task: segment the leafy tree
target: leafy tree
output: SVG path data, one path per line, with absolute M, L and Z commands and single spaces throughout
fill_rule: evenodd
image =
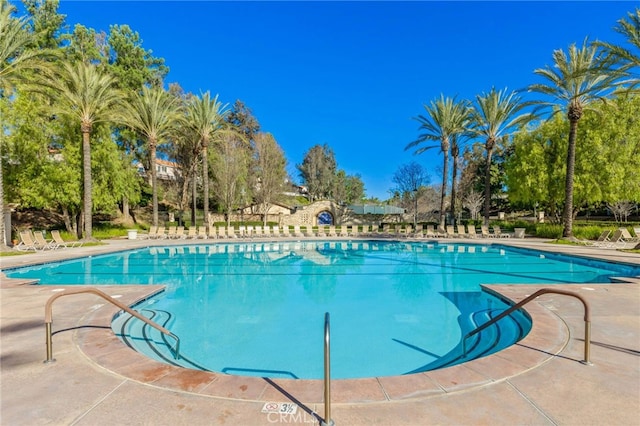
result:
M 472 120 L 472 126 L 471 131 L 475 136 L 484 138 L 484 145 L 486 153 L 484 207 L 484 220 L 485 226 L 489 223 L 491 200 L 491 174 L 492 156 L 497 143 L 502 138 L 508 135 L 532 119 L 530 114 L 519 114 L 525 105 L 515 92 L 507 93 L 508 89 L 498 90 L 492 87 L 491 92 L 476 96 L 476 102 L 471 112 Z
M 35 45 L 38 34 L 29 30 L 29 20 L 23 17 L 15 19 L 12 15 L 15 9 L 7 0 L 0 0 L 0 98 L 6 96 L 18 83 L 23 82 L 36 70 L 45 71 L 49 68 L 46 59 L 51 56 L 51 52 L 45 49 L 41 50 L 30 48 Z M 3 166 L 4 158 L 0 158 L 0 212 L 4 212 L 4 187 Z M 4 220 L 0 220 L 0 248 L 6 247 L 4 235 L 5 233 Z M 8 133 L 3 120 L 0 129 L 0 146 L 4 138 Z
M 71 64 L 64 62 L 59 71 L 57 77 L 48 83 L 54 91 L 54 109 L 61 114 L 69 117 L 79 122 L 82 135 L 83 203 L 84 225 L 84 239 L 92 239 L 92 215 L 93 209 L 92 194 L 91 149 L 90 136 L 95 124 L 103 122 L 108 122 L 120 117 L 120 108 L 122 96 L 119 91 L 114 88 L 115 81 L 112 76 L 101 73 L 95 66 L 82 63 Z
M 445 98 L 442 94 L 439 99 L 431 102 L 429 106 L 425 105 L 426 115 L 420 115 L 414 119 L 421 123 L 419 128 L 422 132 L 417 139 L 406 146 L 405 150 L 416 147 L 420 147 L 415 152 L 416 155 L 431 149 L 440 147 L 440 151 L 443 155 L 443 179 L 441 189 L 440 216 L 440 226 L 445 227 L 445 201 L 447 186 L 447 182 L 449 178 L 449 155 L 452 139 L 456 140 L 456 157 L 458 148 L 457 141 L 458 135 L 464 133 L 469 123 L 469 111 L 467 101 L 459 102 L 454 98 Z M 423 143 L 433 141 L 437 141 L 440 145 L 421 146 Z
M 257 181 L 254 197 L 256 202 L 260 205 L 263 213 L 263 223 L 266 227 L 267 219 L 267 213 L 273 202 L 277 200 L 282 191 L 286 176 L 286 159 L 282 150 L 270 133 L 259 133 L 254 137 L 255 149 L 255 162 Z
M 244 140 L 248 142 L 253 141 L 255 136 L 260 132 L 260 125 L 257 119 L 253 114 L 250 108 L 245 105 L 244 102 L 238 99 L 234 103 L 229 112 L 225 117 L 225 121 L 236 128 L 239 133 L 244 136 Z
M 533 72 L 544 79 L 547 83 L 539 83 L 529 86 L 529 90 L 544 95 L 548 99 L 537 101 L 539 105 L 555 107 L 553 114 L 565 109 L 569 124 L 568 144 L 566 160 L 565 195 L 563 217 L 564 228 L 563 236 L 567 238 L 572 237 L 573 233 L 574 199 L 574 183 L 576 148 L 578 124 L 585 110 L 592 109 L 594 104 L 606 101 L 607 97 L 620 83 L 620 75 L 612 70 L 605 55 L 594 46 L 590 46 L 585 39 L 581 48 L 572 43 L 567 52 L 560 49 L 553 51 L 553 66 L 548 65 L 544 68 L 537 69 Z
M 334 181 L 337 169 L 337 165 L 333 150 L 326 144 L 322 145 L 316 145 L 309 149 L 305 155 L 302 163 L 296 166 L 305 185 L 307 186 L 311 199 L 329 198 L 334 187 Z
M 62 42 L 61 32 L 65 30 L 64 23 L 66 16 L 57 12 L 59 5 L 59 0 L 22 0 L 28 13 L 32 18 L 31 20 L 33 31 L 35 35 L 34 44 L 34 49 L 45 49 L 50 50 L 59 48 Z
M 640 8 L 636 8 L 635 12 L 629 12 L 626 19 L 623 18 L 619 20 L 614 28 L 614 30 L 625 37 L 629 45 L 628 48 L 610 43 L 604 42 L 596 42 L 595 45 L 602 47 L 624 66 L 622 67 L 637 71 L 628 82 L 632 87 L 640 85 Z
M 187 124 L 197 136 L 199 143 L 199 148 L 202 158 L 203 191 L 204 211 L 205 222 L 208 222 L 209 204 L 209 193 L 208 148 L 211 141 L 217 141 L 221 140 L 223 135 L 226 134 L 224 120 L 227 113 L 228 113 L 227 106 L 218 101 L 218 94 L 212 98 L 208 91 L 200 96 L 193 96 L 188 100 L 187 109 Z
M 88 28 L 78 23 L 74 28 L 73 33 L 63 36 L 68 43 L 66 50 L 66 55 L 70 60 L 82 62 L 88 64 L 98 65 L 105 60 L 105 56 L 108 49 L 106 45 L 106 36 L 104 32 L 98 33 L 92 28 Z
M 169 94 L 159 87 L 149 88 L 144 86 L 141 93 L 134 92 L 129 103 L 125 105 L 125 113 L 122 121 L 143 136 L 146 140 L 148 150 L 151 175 L 151 182 L 153 193 L 153 225 L 158 226 L 158 200 L 156 160 L 156 152 L 158 144 L 168 139 L 179 119 L 179 100 Z

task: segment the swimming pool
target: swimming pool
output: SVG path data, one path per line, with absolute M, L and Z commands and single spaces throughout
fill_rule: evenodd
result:
M 493 245 L 418 243 L 367 241 L 339 242 L 287 242 L 156 247 L 5 271 L 11 278 L 39 278 L 42 284 L 164 284 L 167 291 L 136 306 L 137 310 L 168 328 L 181 339 L 181 360 L 173 360 L 168 346 L 173 344 L 124 314 L 114 320 L 113 329 L 126 343 L 153 358 L 183 366 L 233 374 L 297 378 L 321 378 L 324 312 L 331 312 L 332 336 L 332 374 L 336 379 L 396 375 L 434 369 L 492 353 L 512 344 L 526 335 L 531 324 L 525 314 L 519 312 L 470 343 L 470 356 L 461 357 L 461 337 L 507 307 L 506 303 L 480 290 L 481 283 L 584 283 L 607 282 L 610 275 L 639 275 L 639 268 Z

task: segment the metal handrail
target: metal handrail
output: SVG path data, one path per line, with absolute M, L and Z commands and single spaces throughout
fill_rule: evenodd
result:
M 325 413 L 324 420 L 320 423 L 324 426 L 332 426 L 335 424 L 331 417 L 330 379 L 330 316 L 328 312 L 325 313 L 324 334 L 324 403 Z
M 590 361 L 590 339 L 591 331 L 590 310 L 588 302 L 580 295 L 576 293 L 568 291 L 548 288 L 544 288 L 537 291 L 524 299 L 518 303 L 467 334 L 463 339 L 463 355 L 466 355 L 466 340 L 476 334 L 505 317 L 529 302 L 535 299 L 542 294 L 551 293 L 575 297 L 581 301 L 584 307 L 585 336 L 584 341 L 584 359 L 581 363 L 588 365 L 593 365 Z
M 179 359 L 179 353 L 180 341 L 178 337 L 170 331 L 147 318 L 98 289 L 92 288 L 83 288 L 79 289 L 66 289 L 61 292 L 54 295 L 47 300 L 45 307 L 46 348 L 47 356 L 45 363 L 54 362 L 52 355 L 52 305 L 55 300 L 63 296 L 75 294 L 88 293 L 97 295 L 133 316 L 142 321 L 166 335 L 173 337 L 176 341 L 176 345 L 173 350 L 174 354 L 174 359 Z

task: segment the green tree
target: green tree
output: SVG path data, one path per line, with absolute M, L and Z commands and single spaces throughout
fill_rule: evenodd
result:
M 332 197 L 331 193 L 334 187 L 334 181 L 337 169 L 337 165 L 333 150 L 326 144 L 322 145 L 316 145 L 309 149 L 305 155 L 302 163 L 296 166 L 305 185 L 306 185 L 312 200 Z
M 415 118 L 420 124 L 420 133 L 418 139 L 406 145 L 405 150 L 418 147 L 413 154 L 417 155 L 434 148 L 439 148 L 443 156 L 443 173 L 440 206 L 440 226 L 445 227 L 445 202 L 449 172 L 449 156 L 452 139 L 465 132 L 469 122 L 469 109 L 466 101 L 458 102 L 455 98 L 445 97 L 441 94 L 440 98 L 435 101 L 431 101 L 430 105 L 424 105 L 426 115 L 420 115 Z M 427 142 L 437 141 L 440 144 L 425 146 L 420 146 Z
M 82 63 L 71 64 L 64 62 L 59 70 L 57 78 L 53 79 L 49 83 L 54 92 L 54 110 L 79 122 L 82 135 L 83 205 L 84 239 L 92 239 L 92 215 L 93 209 L 92 192 L 91 153 L 91 133 L 96 123 L 109 122 L 121 117 L 120 110 L 122 95 L 115 87 L 115 79 L 111 76 L 100 72 L 95 66 Z
M 247 150 L 243 148 L 244 142 L 240 136 L 229 133 L 221 134 L 221 140 L 215 146 L 215 151 L 212 157 L 215 195 L 221 209 L 224 213 L 229 227 L 232 212 L 239 207 L 243 199 L 242 191 L 245 187 L 248 179 L 249 159 L 247 156 Z
M 476 96 L 476 102 L 471 112 L 472 122 L 471 132 L 477 137 L 484 138 L 484 145 L 486 153 L 485 173 L 484 214 L 484 224 L 488 225 L 490 216 L 491 198 L 491 174 L 492 156 L 497 143 L 504 137 L 508 137 L 509 134 L 531 120 L 531 114 L 519 114 L 525 105 L 514 91 L 509 93 L 507 89 L 499 90 L 492 88 L 490 92 Z
M 605 51 L 611 54 L 619 63 L 623 64 L 623 69 L 636 70 L 631 79 L 626 82 L 633 87 L 640 85 L 640 8 L 636 8 L 635 12 L 629 12 L 626 19 L 623 18 L 619 20 L 614 28 L 615 31 L 625 37 L 630 47 L 627 47 L 605 42 L 599 42 L 593 43 L 597 46 L 604 47 Z
M 209 203 L 209 175 L 208 166 L 209 162 L 208 149 L 210 142 L 215 141 L 220 141 L 225 133 L 226 135 L 224 119 L 228 112 L 227 106 L 218 101 L 218 94 L 212 98 L 208 91 L 200 96 L 193 96 L 188 100 L 187 109 L 187 124 L 197 136 L 199 143 L 199 150 L 202 157 L 202 161 L 204 216 L 205 223 L 208 223 Z
M 566 160 L 565 193 L 563 220 L 564 225 L 563 236 L 568 239 L 573 235 L 574 199 L 574 185 L 575 163 L 578 124 L 585 110 L 593 109 L 594 104 L 607 101 L 607 97 L 620 83 L 620 74 L 612 70 L 605 54 L 596 47 L 589 45 L 586 38 L 580 48 L 573 43 L 566 52 L 560 49 L 553 51 L 553 66 L 548 65 L 544 68 L 537 69 L 533 72 L 544 79 L 546 83 L 539 83 L 530 85 L 528 90 L 544 95 L 547 99 L 536 101 L 538 105 L 555 107 L 553 114 L 565 109 L 569 124 L 568 142 Z
M 143 86 L 142 93 L 134 92 L 129 102 L 125 106 L 125 112 L 123 116 L 123 122 L 139 133 L 146 141 L 149 157 L 151 177 L 153 212 L 153 225 L 158 226 L 158 195 L 156 161 L 158 144 L 168 139 L 174 130 L 175 126 L 179 119 L 180 105 L 178 98 L 172 96 L 159 87 L 149 88 Z

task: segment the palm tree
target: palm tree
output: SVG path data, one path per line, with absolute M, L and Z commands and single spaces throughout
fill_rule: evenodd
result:
M 640 69 L 640 8 L 636 8 L 635 12 L 628 12 L 628 21 L 623 18 L 619 20 L 613 30 L 626 37 L 631 49 L 605 42 L 595 42 L 594 45 L 604 48 L 606 52 L 612 55 L 619 63 L 623 64 L 623 67 Z M 632 87 L 640 84 L 640 77 L 637 73 L 636 76 L 627 81 Z
M 153 225 L 158 226 L 158 209 L 157 172 L 155 164 L 157 144 L 168 138 L 179 118 L 180 104 L 180 99 L 169 94 L 160 87 L 149 88 L 144 86 L 141 92 L 135 92 L 129 103 L 125 105 L 123 119 L 124 123 L 139 133 L 146 139 L 149 152 L 149 168 L 151 172 L 151 178 L 153 205 Z
M 17 19 L 11 16 L 16 9 L 5 0 L 0 0 L 0 91 L 11 91 L 18 82 L 22 82 L 32 69 L 44 71 L 49 68 L 49 63 L 45 59 L 51 55 L 50 51 L 44 50 L 30 49 L 36 38 L 36 34 L 28 30 L 28 19 L 22 17 Z M 2 164 L 2 160 L 0 157 L 0 248 L 6 248 L 4 218 L 4 194 Z M 5 129 L 0 127 L 0 139 L 5 135 Z
M 448 176 L 449 154 L 452 139 L 465 131 L 468 120 L 468 106 L 466 101 L 458 102 L 453 98 L 445 97 L 441 94 L 440 98 L 435 101 L 431 101 L 430 105 L 423 105 L 426 111 L 426 115 L 420 115 L 415 118 L 420 124 L 419 128 L 422 132 L 417 139 L 406 146 L 405 150 L 418 146 L 426 142 L 438 140 L 439 144 L 419 147 L 414 153 L 416 155 L 420 154 L 430 149 L 439 147 L 443 155 L 443 176 L 441 192 L 440 213 L 440 227 L 445 227 L 445 202 Z
M 582 46 L 578 48 L 574 43 L 569 47 L 568 52 L 558 49 L 553 52 L 553 67 L 548 66 L 535 70 L 534 73 L 544 78 L 548 82 L 529 85 L 529 91 L 537 92 L 548 97 L 548 100 L 535 101 L 538 105 L 556 107 L 553 114 L 565 109 L 569 123 L 568 145 L 566 162 L 565 201 L 563 215 L 564 228 L 563 235 L 566 239 L 572 237 L 573 213 L 573 187 L 575 164 L 575 155 L 578 124 L 585 110 L 594 110 L 593 106 L 599 102 L 606 102 L 608 96 L 621 83 L 619 79 L 621 74 L 611 69 L 606 54 L 593 45 L 589 45 L 585 39 Z
M 55 93 L 54 108 L 60 113 L 80 122 L 80 128 L 82 135 L 83 191 L 84 239 L 92 239 L 92 188 L 90 135 L 95 124 L 117 120 L 121 115 L 120 110 L 122 95 L 115 87 L 115 77 L 102 73 L 93 65 L 80 62 L 73 64 L 66 62 L 62 64 L 57 77 L 48 83 Z
M 218 100 L 218 95 L 212 98 L 208 91 L 199 97 L 195 96 L 190 99 L 187 106 L 187 123 L 193 129 L 199 140 L 203 161 L 202 160 L 204 215 L 204 221 L 208 223 L 209 203 L 208 155 L 207 150 L 210 142 L 220 136 L 224 126 L 224 118 L 228 112 L 226 104 L 222 105 Z
M 471 112 L 472 120 L 472 133 L 477 137 L 481 137 L 485 139 L 486 160 L 485 165 L 484 223 L 487 226 L 489 222 L 491 194 L 491 173 L 492 155 L 496 144 L 500 138 L 506 137 L 521 126 L 531 120 L 531 114 L 518 114 L 526 106 L 515 92 L 508 93 L 508 89 L 496 90 L 494 86 L 490 92 L 476 96 L 476 102 Z

